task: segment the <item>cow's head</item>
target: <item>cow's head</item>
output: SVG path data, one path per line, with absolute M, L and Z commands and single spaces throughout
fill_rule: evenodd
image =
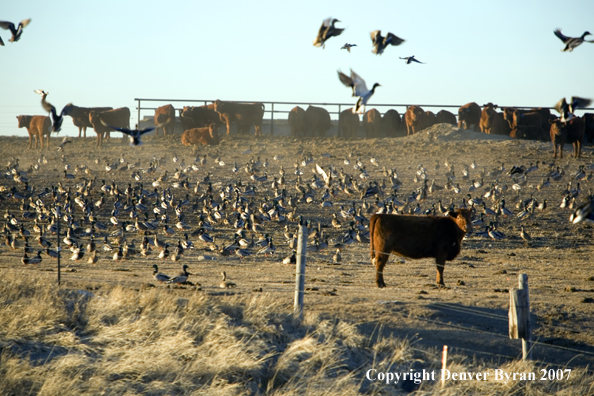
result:
M 560 117 L 555 119 L 549 120 L 550 126 L 551 124 L 550 132 L 551 136 L 557 135 L 561 135 L 562 133 L 566 132 L 567 124 L 566 122 L 561 121 Z
M 467 209 L 459 209 L 455 211 L 450 211 L 446 214 L 454 219 L 457 224 L 465 233 L 469 233 L 473 231 L 472 222 L 472 214 L 471 210 Z
M 27 127 L 29 127 L 32 116 L 24 115 L 20 115 L 16 117 L 18 121 L 18 128 Z
M 214 109 L 216 112 L 220 112 L 222 109 L 222 103 L 218 98 L 214 103 Z

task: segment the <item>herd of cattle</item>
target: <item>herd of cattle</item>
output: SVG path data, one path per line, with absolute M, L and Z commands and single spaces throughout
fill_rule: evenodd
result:
M 436 114 L 415 105 L 409 106 L 403 116 L 392 108 L 383 115 L 376 109 L 368 110 L 363 116 L 362 124 L 366 137 L 399 137 L 413 134 L 439 123 L 448 123 L 463 128 L 490 134 L 507 135 L 514 138 L 549 141 L 553 141 L 555 157 L 558 149 L 566 143 L 574 144 L 574 156 L 579 157 L 583 142 L 591 143 L 594 139 L 594 113 L 587 113 L 582 117 L 577 117 L 564 124 L 546 108 L 527 109 L 503 108 L 501 112 L 491 102 L 482 107 L 473 102 L 459 107 L 458 116 L 443 109 Z M 231 130 L 231 124 L 236 124 L 238 133 L 247 135 L 253 125 L 256 136 L 260 135 L 265 108 L 263 103 L 240 103 L 216 100 L 213 104 L 201 106 L 187 106 L 178 111 L 184 132 L 180 141 L 186 145 L 210 145 L 219 143 L 218 128 L 224 124 L 228 135 Z M 108 139 L 111 129 L 103 124 L 129 129 L 130 111 L 127 107 L 115 109 L 107 107 L 90 108 L 73 106 L 69 114 L 79 131 L 79 137 L 92 127 L 97 135 L 97 146 L 101 145 L 104 139 Z M 289 112 L 288 119 L 292 137 L 324 137 L 332 126 L 329 112 L 322 107 L 310 106 L 305 110 L 297 106 Z M 43 150 L 43 136 L 49 140 L 48 116 L 17 116 L 19 128 L 26 127 L 29 133 L 29 149 L 34 138 L 36 147 L 39 140 Z M 352 109 L 346 109 L 339 114 L 338 137 L 356 137 L 361 124 L 358 114 L 353 114 Z M 173 134 L 175 122 L 175 108 L 170 104 L 155 109 L 154 125 L 162 124 L 162 134 Z

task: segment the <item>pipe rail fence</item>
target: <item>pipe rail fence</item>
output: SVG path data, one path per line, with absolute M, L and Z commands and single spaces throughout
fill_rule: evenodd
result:
M 236 103 L 252 103 L 257 102 L 265 104 L 265 114 L 269 114 L 271 129 L 270 135 L 274 135 L 274 124 L 275 114 L 289 114 L 291 108 L 297 106 L 324 106 L 331 116 L 336 116 L 332 119 L 338 119 L 337 115 L 344 109 L 354 107 L 354 103 L 320 102 L 296 102 L 274 101 L 228 101 Z M 151 110 L 154 111 L 157 107 L 143 107 L 142 102 L 161 102 L 165 104 L 170 104 L 171 102 L 184 103 L 200 103 L 206 105 L 210 103 L 214 103 L 215 100 L 201 99 L 169 99 L 147 98 L 135 98 L 137 105 L 138 124 L 141 120 L 141 111 Z M 384 107 L 386 111 L 392 108 L 401 108 L 405 109 L 400 113 L 403 118 L 406 108 L 414 104 L 391 103 L 393 104 L 374 104 L 367 106 L 370 108 L 379 108 L 381 114 L 386 113 L 380 109 Z M 440 109 L 459 109 L 461 105 L 418 104 L 417 104 L 423 108 Z M 495 105 L 500 108 L 507 107 L 512 107 L 518 109 L 529 109 L 538 107 L 540 106 L 505 106 Z M 586 111 L 590 110 L 594 111 L 594 108 L 580 109 Z M 546 108 L 554 111 L 554 107 L 539 107 Z M 457 117 L 458 111 L 451 111 Z M 290 106 L 288 110 L 285 106 Z

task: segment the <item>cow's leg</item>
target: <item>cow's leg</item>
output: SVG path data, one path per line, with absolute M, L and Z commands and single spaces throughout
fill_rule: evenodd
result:
M 445 286 L 443 278 L 443 273 L 446 261 L 446 256 L 445 254 L 441 255 L 441 254 L 436 257 L 436 266 L 437 270 L 436 279 L 436 283 L 440 286 Z
M 230 135 L 231 123 L 229 117 L 225 117 L 226 129 L 226 134 L 229 135 Z
M 383 288 L 386 287 L 383 276 L 383 271 L 386 264 L 389 258 L 389 253 L 387 254 L 381 253 L 376 251 L 376 256 L 372 259 L 372 263 L 375 264 L 376 270 L 376 283 L 379 288 Z
M 78 137 L 80 140 L 81 137 L 82 127 L 78 127 L 79 133 Z
M 86 133 L 87 127 L 83 127 L 84 138 L 86 139 Z
M 577 141 L 573 143 L 574 149 L 574 158 L 580 158 L 581 148 L 580 141 Z

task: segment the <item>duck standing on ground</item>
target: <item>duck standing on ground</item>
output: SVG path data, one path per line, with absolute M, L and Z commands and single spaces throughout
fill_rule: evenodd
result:
M 227 288 L 232 288 L 236 287 L 236 284 L 233 282 L 227 280 L 226 272 L 224 270 L 222 273 L 221 271 L 222 278 L 223 276 L 222 281 L 219 286 L 219 287 L 224 289 Z
M 187 270 L 189 267 L 185 263 L 182 267 L 182 272 L 178 275 L 174 277 L 167 281 L 168 284 L 173 284 L 171 283 L 178 284 L 182 284 L 187 282 L 189 275 L 191 275 Z
M 152 266 L 154 270 L 153 273 L 153 277 L 156 281 L 161 282 L 166 282 L 170 280 L 170 276 L 167 275 L 160 272 L 159 273 L 158 267 L 156 264 Z

